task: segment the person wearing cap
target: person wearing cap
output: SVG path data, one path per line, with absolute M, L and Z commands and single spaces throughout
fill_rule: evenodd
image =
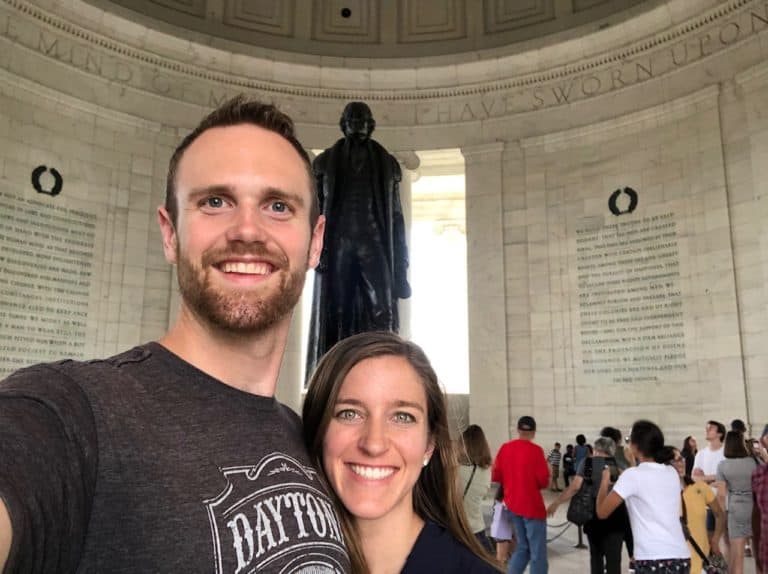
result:
M 532 416 L 522 416 L 517 422 L 518 438 L 502 445 L 497 454 L 492 471 L 492 481 L 502 485 L 504 492 L 504 502 L 514 528 L 517 545 L 509 561 L 508 574 L 522 574 L 530 562 L 530 574 L 547 574 L 548 568 L 546 541 L 546 511 L 543 498 L 540 491 L 549 485 L 549 470 L 543 448 L 533 443 L 536 432 L 536 422 Z

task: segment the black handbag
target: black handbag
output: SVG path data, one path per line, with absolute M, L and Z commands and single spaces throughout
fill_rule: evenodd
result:
M 595 515 L 595 504 L 596 500 L 593 494 L 592 482 L 592 458 L 586 458 L 585 463 L 583 481 L 579 489 L 570 500 L 569 506 L 567 512 L 567 520 L 579 526 L 582 526 L 593 519 Z
M 692 546 L 697 553 L 701 558 L 703 562 L 704 570 L 707 574 L 727 574 L 728 570 L 727 563 L 722 555 L 715 555 L 705 556 L 702 550 L 691 534 L 687 522 L 687 508 L 682 493 L 681 494 L 682 512 L 681 521 L 683 532 L 686 539 Z

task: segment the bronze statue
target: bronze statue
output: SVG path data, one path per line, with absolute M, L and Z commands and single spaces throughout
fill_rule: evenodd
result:
M 307 360 L 307 379 L 323 354 L 338 341 L 359 332 L 381 330 L 397 332 L 399 328 L 397 301 L 412 295 L 407 279 L 408 257 L 403 216 L 399 196 L 400 168 L 397 160 L 370 136 L 376 125 L 369 106 L 362 102 L 350 102 L 345 108 L 340 120 L 340 127 L 345 136 L 319 155 L 313 162 L 321 211 L 327 218 L 322 256 L 316 271 Z

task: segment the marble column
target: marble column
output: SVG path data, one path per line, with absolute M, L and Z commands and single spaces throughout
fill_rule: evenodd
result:
M 468 299 L 470 395 L 469 400 L 469 422 L 483 427 L 493 453 L 509 438 L 509 400 L 507 378 L 507 367 L 504 254 L 503 245 L 503 171 L 502 156 L 505 143 L 497 142 L 461 148 L 465 159 Z

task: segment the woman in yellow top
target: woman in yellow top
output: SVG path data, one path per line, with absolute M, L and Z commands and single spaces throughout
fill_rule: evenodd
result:
M 680 476 L 681 486 L 686 507 L 687 525 L 692 537 L 704 554 L 708 556 L 711 548 L 713 554 L 720 554 L 719 541 L 724 532 L 725 524 L 725 514 L 712 489 L 705 482 L 694 482 L 685 472 L 685 459 L 678 450 L 674 449 L 673 465 L 677 470 Z M 703 560 L 688 540 L 688 545 L 691 552 L 691 574 L 700 574 L 703 570 Z M 707 537 L 706 522 L 706 516 L 707 506 L 711 509 L 716 521 L 714 533 L 711 540 Z

